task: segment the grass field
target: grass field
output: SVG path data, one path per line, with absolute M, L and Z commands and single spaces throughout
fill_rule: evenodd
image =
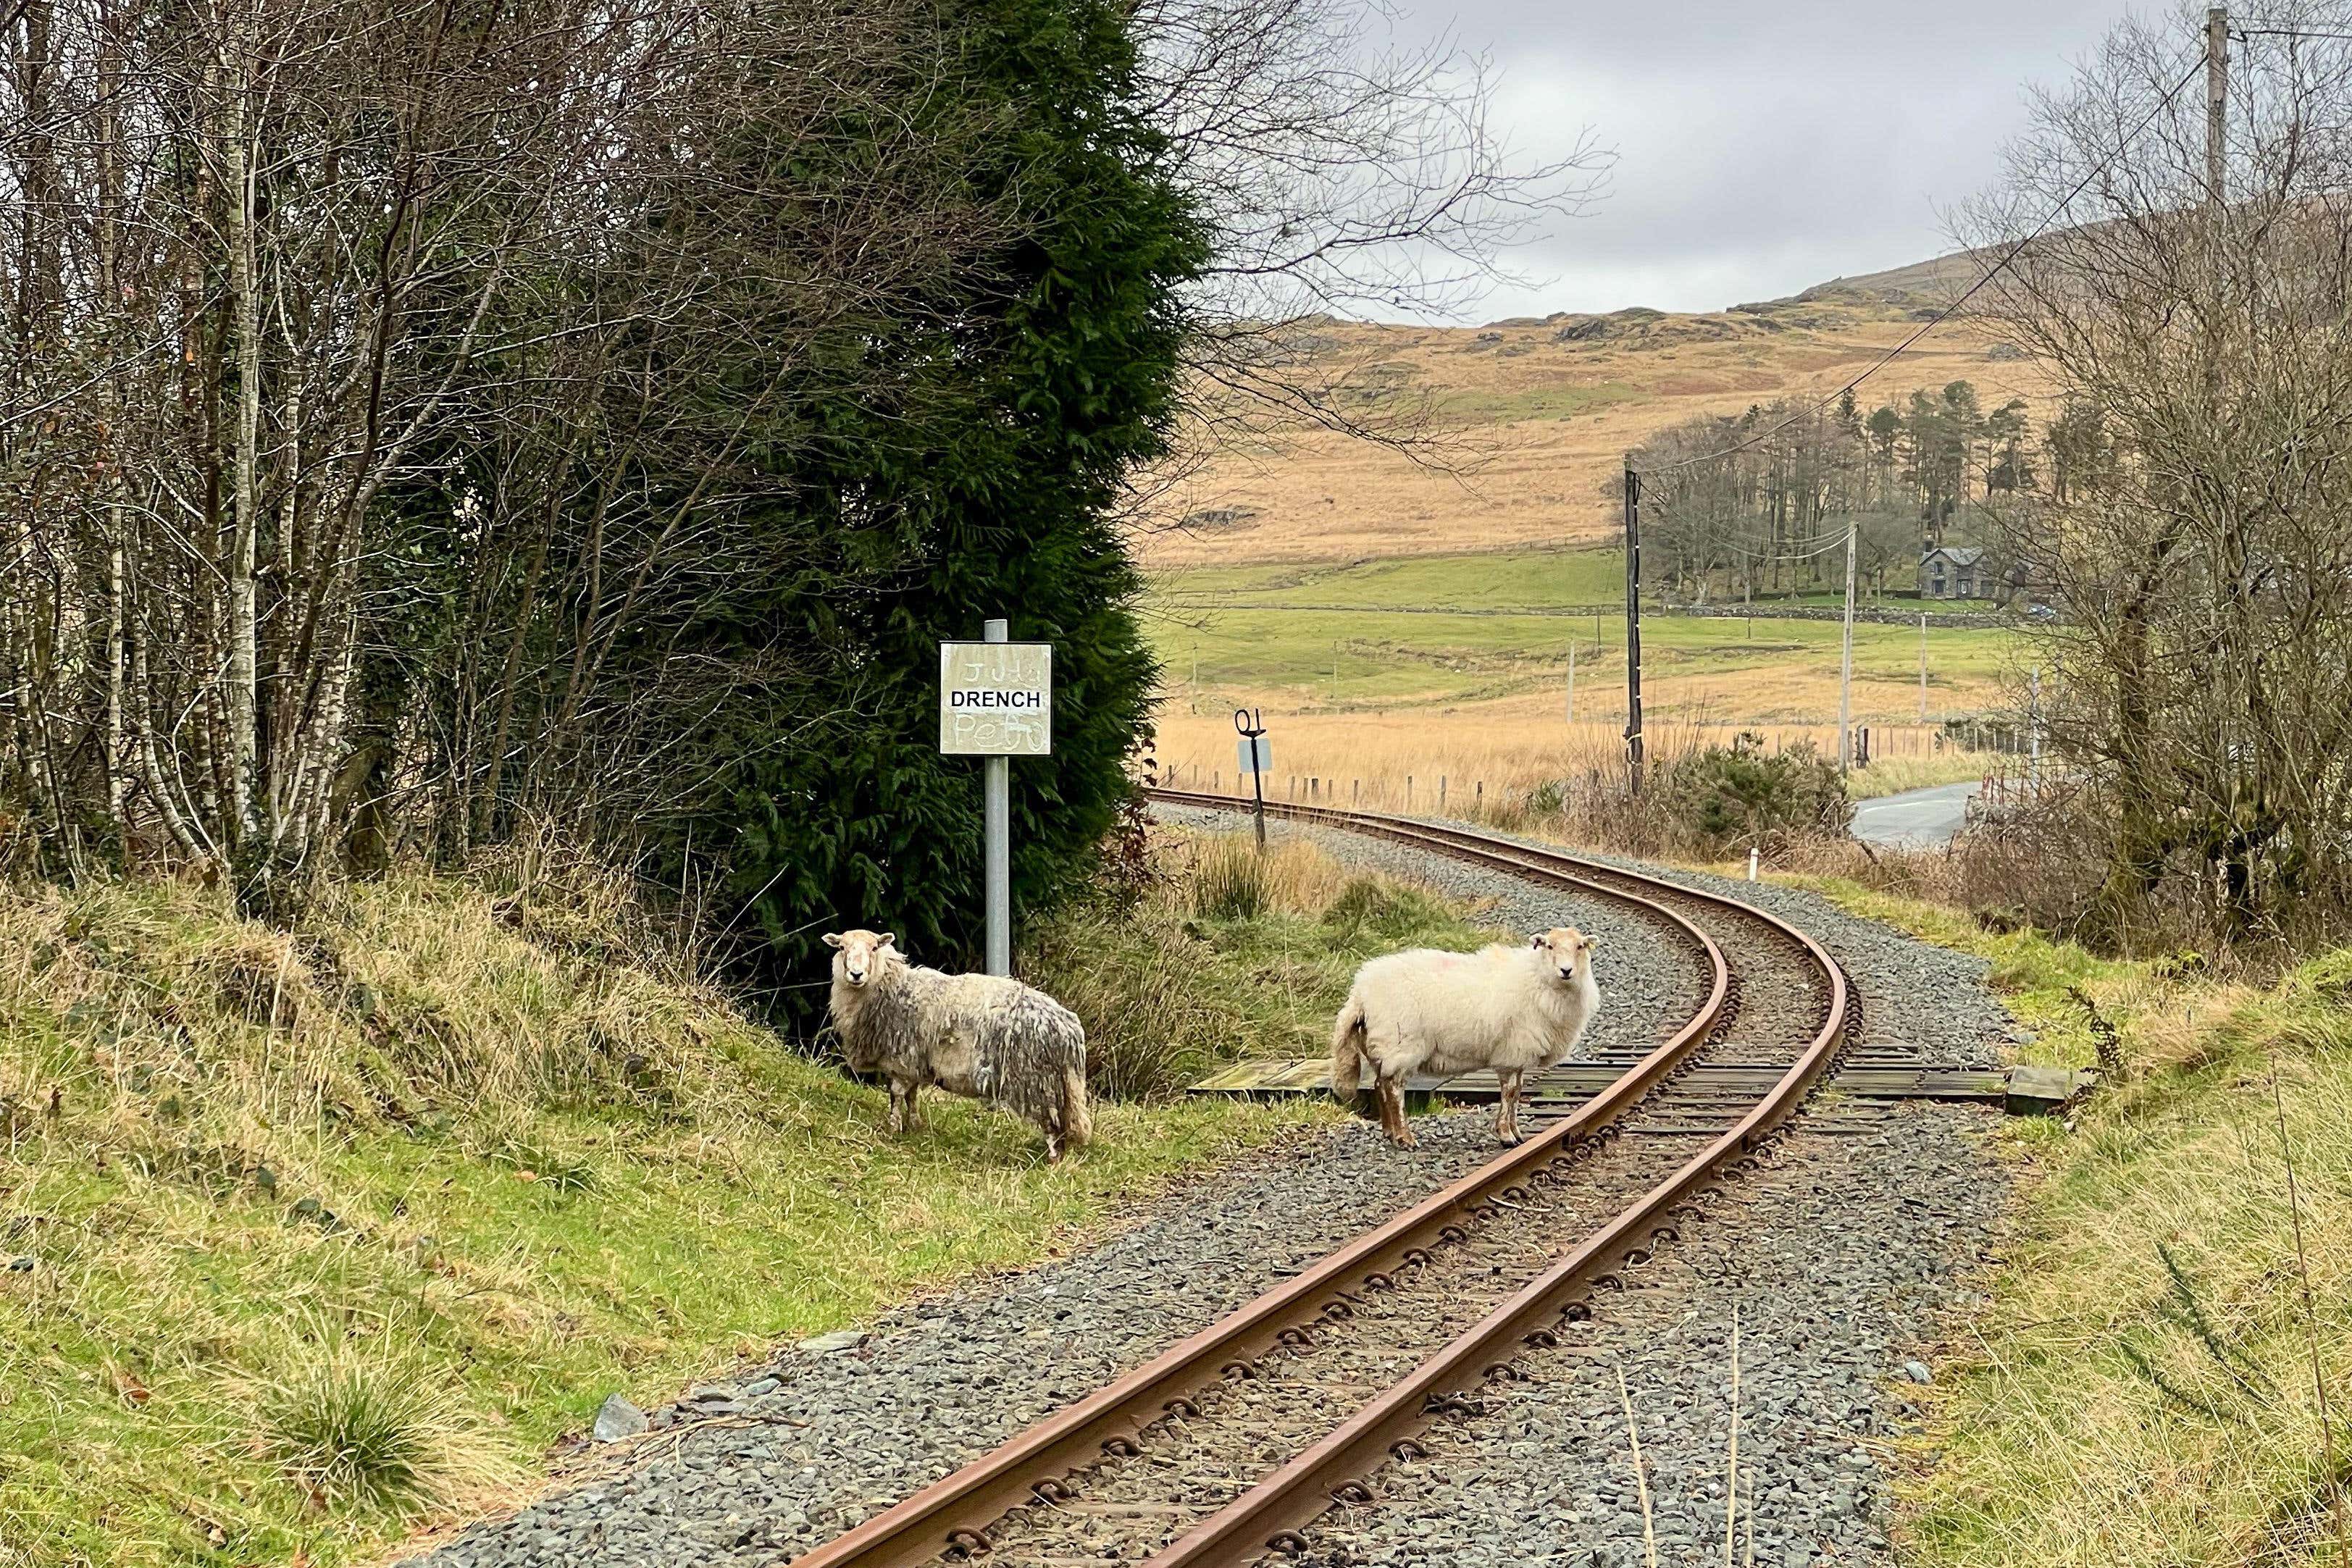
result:
M 1407 775 L 1515 787 L 1615 758 L 1625 716 L 1624 626 L 1621 612 L 1564 613 L 1622 591 L 1622 559 L 1611 551 L 1412 557 L 1341 566 L 1263 565 L 1163 573 L 1147 607 L 1147 626 L 1169 677 L 1159 716 L 1159 758 L 1185 777 L 1233 779 L 1234 706 L 1261 709 L 1274 738 L 1276 777 L 1333 779 L 1395 802 Z M 1780 745 L 1805 739 L 1834 750 L 1843 627 L 1832 621 L 1648 615 L 1643 623 L 1644 710 L 1655 753 L 1754 728 Z M 1921 724 L 1921 632 L 1915 626 L 1857 623 L 1854 640 L 1853 719 L 1872 727 L 1874 755 L 1919 759 L 1918 778 L 1955 778 L 1933 735 L 1942 719 L 2002 707 L 2032 653 L 2020 632 L 1931 622 L 1927 633 L 1927 723 Z M 1574 718 L 1569 716 L 1569 649 L 1576 649 Z
M 1367 609 L 1562 612 L 1563 607 L 1620 606 L 1624 591 L 1622 549 L 1601 548 L 1414 556 L 1324 562 L 1274 562 L 1166 569 L 1153 575 L 1153 592 L 1161 603 L 1208 608 L 1311 608 L 1333 606 Z M 1990 611 L 1983 602 L 1923 601 L 1895 593 L 1880 598 L 1865 585 L 1858 601 L 1866 608 L 1891 608 L 1906 614 L 1926 613 L 1931 620 L 1979 619 Z M 1843 591 L 1807 584 L 1804 591 L 1779 591 L 1758 602 L 1767 611 L 1785 604 L 1835 611 L 1843 606 Z M 1906 580 L 1889 581 L 1892 590 L 1909 586 Z M 1655 599 L 1654 582 L 1644 599 Z
M 1238 609 L 1171 612 L 1156 619 L 1151 634 L 1179 693 L 1211 707 L 1239 702 L 1278 704 L 1291 712 L 1368 712 L 1478 703 L 1542 692 L 1551 715 L 1566 717 L 1568 650 L 1576 647 L 1579 709 L 1584 714 L 1622 716 L 1625 662 L 1622 621 L 1523 614 L 1402 613 Z M 1785 724 L 1834 723 L 1837 714 L 1842 629 L 1835 622 L 1652 616 L 1643 625 L 1644 707 L 1662 718 L 1715 716 Z M 1995 703 L 2018 648 L 2009 632 L 1939 629 L 1928 632 L 1927 716 L 1977 712 Z M 1858 722 L 1916 722 L 1920 716 L 1920 634 L 1916 629 L 1864 623 L 1854 633 L 1854 712 Z

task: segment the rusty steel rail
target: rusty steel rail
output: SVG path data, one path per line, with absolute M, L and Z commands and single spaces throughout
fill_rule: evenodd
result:
M 1483 1379 L 1507 1371 L 1512 1355 L 1557 1343 L 1556 1329 L 1577 1312 L 1567 1297 L 1601 1281 L 1618 1281 L 1606 1271 L 1612 1263 L 1647 1261 L 1649 1245 L 1674 1231 L 1664 1221 L 1721 1170 L 1731 1168 L 1795 1109 L 1842 1048 L 1851 994 L 1843 972 L 1815 938 L 1776 916 L 1730 897 L 1668 883 L 1682 894 L 1755 917 L 1801 944 L 1826 979 L 1831 998 L 1825 1021 L 1797 1060 L 1738 1124 L 1583 1241 L 1551 1269 L 1314 1444 L 1150 1558 L 1156 1568 L 1234 1568 L 1276 1552 L 1297 1552 L 1307 1546 L 1298 1530 L 1337 1504 L 1373 1500 L 1362 1480 L 1407 1444 L 1434 1412 L 1463 1404 L 1465 1392 Z M 1381 823 L 1383 835 L 1417 841 L 1423 831 L 1465 847 L 1486 836 L 1470 831 L 1391 821 Z M 1352 812 L 1291 807 L 1282 814 L 1357 827 Z M 1191 797 L 1156 790 L 1153 794 L 1188 804 L 1233 805 L 1219 797 Z M 1620 870 L 1616 874 L 1653 883 L 1662 880 Z
M 1456 1388 L 1515 1350 L 1518 1339 L 1545 1343 L 1541 1321 L 1561 1295 L 1644 1241 L 1643 1228 L 1788 1113 L 1833 1052 L 1845 1020 L 1844 978 L 1817 943 L 1772 916 L 1727 898 L 1466 831 L 1368 814 L 1267 802 L 1270 814 L 1323 822 L 1445 853 L 1643 909 L 1682 931 L 1705 956 L 1710 977 L 1706 1001 L 1682 1028 L 1579 1110 L 1083 1399 L 1039 1422 L 979 1459 L 795 1560 L 797 1568 L 915 1568 L 944 1554 L 983 1555 L 992 1548 L 985 1528 L 1013 1507 L 1066 1495 L 1062 1479 L 1110 1455 L 1134 1452 L 1143 1429 L 1188 1406 L 1191 1395 L 1302 1333 L 1317 1319 L 1346 1315 L 1348 1291 L 1387 1287 L 1393 1270 L 1423 1261 L 1430 1246 L 1465 1235 L 1464 1222 L 1528 1196 L 1527 1186 L 1567 1166 L 1570 1145 L 1615 1135 L 1614 1123 L 1661 1082 L 1677 1073 L 1727 1011 L 1731 974 L 1719 945 L 1682 913 L 1633 891 L 1577 873 L 1583 869 L 1745 913 L 1769 923 L 1806 946 L 1830 979 L 1830 1020 L 1799 1062 L 1734 1130 L 1601 1229 L 1541 1278 L 1322 1439 L 1153 1558 L 1154 1563 L 1236 1564 L 1295 1543 L 1297 1528 L 1322 1512 L 1395 1441 L 1419 1426 L 1433 1393 Z M 1247 810 L 1225 797 L 1153 789 L 1151 795 L 1176 804 Z
M 1729 967 L 1718 946 L 1691 920 L 1660 904 L 1518 855 L 1492 857 L 1519 873 L 1644 909 L 1681 931 L 1705 956 L 1709 976 L 1703 1005 L 1676 1032 L 1578 1111 L 1324 1258 L 1318 1264 L 1013 1438 L 977 1460 L 796 1560 L 796 1568 L 911 1568 L 954 1548 L 982 1546 L 985 1526 L 1013 1507 L 1035 1500 L 1066 1474 L 1133 1443 L 1143 1428 L 1165 1417 L 1177 1404 L 1322 1317 L 1345 1291 L 1363 1288 L 1414 1260 L 1479 1214 L 1492 1199 L 1525 1197 L 1525 1184 L 1572 1143 L 1612 1132 L 1612 1124 L 1678 1066 L 1715 1027 L 1731 995 Z

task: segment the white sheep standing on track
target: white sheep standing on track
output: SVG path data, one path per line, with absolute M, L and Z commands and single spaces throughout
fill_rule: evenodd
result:
M 853 1069 L 887 1076 L 892 1095 L 887 1127 L 896 1134 L 918 1125 L 918 1093 L 926 1084 L 1003 1107 L 1036 1124 L 1045 1134 L 1049 1163 L 1091 1139 L 1083 1026 L 1074 1013 L 1043 992 L 1010 978 L 974 974 L 953 975 L 911 964 L 895 946 L 895 935 L 858 929 L 824 936 L 833 955 L 830 1011 Z
M 1592 971 L 1593 941 L 1572 928 L 1552 928 L 1522 946 L 1491 946 L 1471 954 L 1417 948 L 1373 958 L 1360 967 L 1333 1030 L 1332 1091 L 1345 1100 L 1354 1098 L 1364 1061 L 1372 1065 L 1383 1130 L 1400 1146 L 1416 1146 L 1403 1113 L 1403 1082 L 1412 1073 L 1453 1074 L 1482 1069 L 1495 1070 L 1501 1088 L 1496 1134 L 1506 1145 L 1520 1142 L 1517 1115 L 1524 1076 L 1556 1065 L 1571 1055 L 1601 1005 Z

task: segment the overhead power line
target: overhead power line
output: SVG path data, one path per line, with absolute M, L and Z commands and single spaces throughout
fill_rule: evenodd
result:
M 2121 139 L 2115 150 L 2090 167 L 2027 234 L 2018 239 L 1963 293 L 1857 375 L 1808 408 L 1723 449 L 1649 468 L 1629 468 L 1647 476 L 1666 473 L 1729 456 L 1752 447 L 1791 426 L 1814 416 L 1879 372 L 1954 315 L 2056 222 L 2090 184 L 2128 151 L 2132 142 L 2169 107 L 2180 92 L 2207 69 L 2202 56 Z

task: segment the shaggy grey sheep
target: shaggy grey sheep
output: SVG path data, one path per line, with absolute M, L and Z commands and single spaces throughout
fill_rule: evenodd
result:
M 952 975 L 910 964 L 896 947 L 894 935 L 859 929 L 824 936 L 833 954 L 830 1009 L 850 1063 L 857 1071 L 886 1075 L 891 1087 L 890 1131 L 897 1134 L 915 1127 L 919 1088 L 929 1084 L 1013 1111 L 1044 1131 L 1049 1162 L 1088 1141 L 1092 1132 L 1086 1089 L 1085 1035 L 1079 1019 L 1048 995 L 1013 979 L 975 974 Z

